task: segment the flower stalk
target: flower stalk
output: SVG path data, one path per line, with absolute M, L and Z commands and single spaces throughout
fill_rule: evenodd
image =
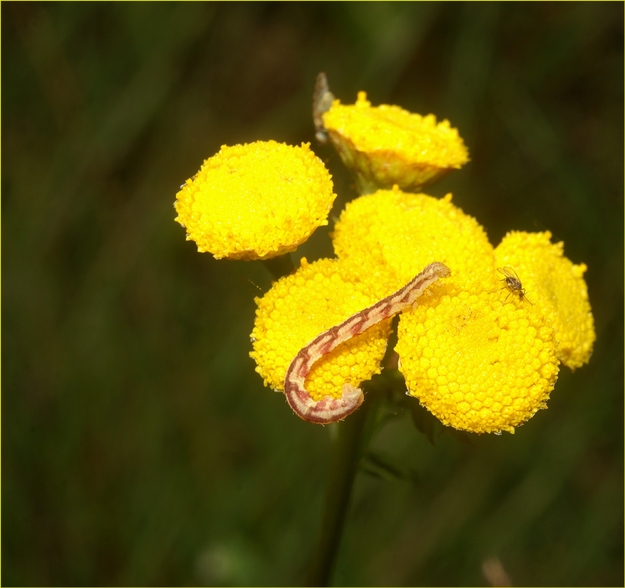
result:
M 336 428 L 337 435 L 330 464 L 319 533 L 306 586 L 330 586 L 334 572 L 344 527 L 349 509 L 354 483 L 360 462 L 377 423 L 379 409 L 383 401 L 386 382 L 381 375 L 363 386 L 366 391 L 366 402 L 346 420 L 330 425 Z

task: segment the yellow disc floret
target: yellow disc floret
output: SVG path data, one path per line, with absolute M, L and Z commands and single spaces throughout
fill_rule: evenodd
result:
M 437 298 L 424 299 L 420 305 L 402 314 L 399 327 L 397 351 L 400 357 L 400 369 L 405 377 L 410 395 L 417 397 L 423 405 L 445 424 L 461 430 L 479 433 L 511 432 L 544 407 L 557 378 L 558 368 L 554 330 L 538 310 L 512 296 L 503 304 L 495 275 L 464 288 L 447 281 L 440 288 Z
M 551 232 L 533 233 L 514 231 L 507 234 L 495 251 L 498 265 L 512 267 L 519 276 L 528 300 L 542 311 L 554 327 L 558 344 L 558 357 L 563 364 L 572 369 L 579 367 L 588 362 L 595 339 L 594 321 L 589 302 L 587 287 L 583 275 L 587 269 L 585 264 L 575 265 L 563 255 L 563 243 L 551 243 Z
M 282 392 L 287 369 L 298 352 L 318 335 L 377 301 L 365 283 L 347 281 L 340 260 L 324 259 L 308 265 L 303 258 L 301 268 L 296 272 L 279 280 L 262 298 L 256 298 L 257 307 L 255 325 L 252 334 L 253 350 L 250 354 L 257 364 L 256 370 L 263 378 L 267 386 Z M 380 371 L 380 363 L 384 355 L 390 330 L 390 321 L 386 320 L 340 345 L 331 353 L 322 357 L 313 367 L 306 381 L 306 388 L 314 400 L 319 400 L 326 396 L 341 397 L 343 384 L 347 383 L 356 386 Z
M 356 105 L 342 105 L 337 99 L 329 111 L 322 115 L 325 128 L 346 166 L 354 172 L 360 193 L 371 193 L 377 188 L 389 188 L 396 184 L 405 190 L 416 191 L 424 185 L 437 179 L 454 169 L 458 169 L 469 160 L 467 149 L 455 128 L 451 127 L 447 119 L 437 124 L 435 115 L 423 116 L 411 113 L 397 106 L 383 105 L 372 107 L 364 92 L 359 92 Z
M 441 200 L 422 194 L 404 193 L 395 186 L 393 190 L 380 190 L 373 194 L 360 197 L 348 204 L 336 225 L 332 236 L 335 253 L 342 259 L 359 270 L 362 278 L 374 282 L 381 296 L 387 295 L 401 287 L 432 261 L 440 261 L 452 269 L 452 281 L 472 281 L 479 275 L 492 275 L 495 265 L 493 249 L 483 229 L 476 220 L 451 203 L 451 193 Z
M 216 155 L 206 160 L 197 174 L 186 182 L 178 193 L 175 207 L 178 214 L 176 221 L 186 228 L 188 240 L 195 241 L 200 252 L 211 252 L 216 258 L 245 259 L 267 259 L 296 249 L 318 227 L 325 223 L 335 197 L 330 173 L 305 143 L 298 147 L 267 141 L 222 148 Z

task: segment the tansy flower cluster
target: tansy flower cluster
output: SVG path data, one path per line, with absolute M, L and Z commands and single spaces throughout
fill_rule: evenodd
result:
M 494 248 L 479 223 L 453 204 L 451 193 L 441 199 L 409 191 L 468 161 L 468 154 L 457 132 L 446 121 L 437 126 L 433 117 L 421 117 L 391 106 L 372 108 L 363 92 L 351 108 L 334 101 L 323 117 L 325 128 L 344 161 L 355 173 L 363 195 L 348 204 L 334 227 L 332 238 L 336 258 L 309 263 L 304 259 L 297 271 L 278 280 L 257 303 L 251 355 L 267 387 L 283 392 L 290 363 L 313 339 L 400 289 L 425 267 L 436 260 L 451 269 L 451 276 L 436 282 L 400 317 L 396 349 L 408 392 L 446 425 L 475 433 L 513 431 L 546 405 L 557 378 L 560 363 L 574 370 L 589 360 L 595 335 L 582 264 L 576 266 L 564 256 L 562 243 L 552 243 L 550 233 L 511 232 Z M 270 143 L 226 148 L 205 163 L 199 174 L 185 185 L 177 197 L 178 218 L 201 249 L 220 257 L 259 258 L 290 250 L 318 225 L 324 222 L 333 198 L 329 175 L 305 145 L 295 148 Z M 316 361 L 306 380 L 306 391 L 315 402 L 330 398 L 340 399 L 344 385 L 356 387 L 380 371 L 390 332 L 390 317 L 349 339 Z M 256 174 L 263 181 L 258 191 L 250 179 Z M 270 165 L 259 167 L 256 149 Z M 245 208 L 246 198 L 264 203 Z M 303 155 L 291 156 L 292 149 L 302 149 Z M 275 203 L 265 195 L 275 191 Z

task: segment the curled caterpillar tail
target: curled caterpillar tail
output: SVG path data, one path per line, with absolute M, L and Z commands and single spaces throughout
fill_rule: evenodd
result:
M 338 399 L 327 396 L 319 401 L 313 401 L 305 387 L 305 380 L 315 362 L 345 341 L 358 335 L 377 323 L 402 311 L 413 304 L 418 297 L 439 278 L 448 277 L 451 273 L 448 267 L 440 262 L 433 262 L 401 289 L 371 306 L 353 315 L 338 325 L 322 333 L 302 349 L 292 361 L 286 373 L 284 389 L 287 401 L 293 410 L 299 417 L 312 423 L 327 424 L 341 420 L 353 412 L 362 404 L 364 397 L 363 391 L 347 383 L 343 385 L 342 396 Z
M 291 390 L 287 395 L 288 402 L 295 413 L 301 418 L 309 422 L 323 425 L 332 423 L 343 419 L 360 407 L 364 399 L 364 395 L 362 390 L 347 383 L 343 385 L 342 397 L 338 399 L 327 396 L 319 401 L 314 401 L 305 389 L 301 388 Z

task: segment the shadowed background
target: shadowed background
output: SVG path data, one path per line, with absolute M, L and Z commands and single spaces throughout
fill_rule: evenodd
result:
M 308 140 L 332 172 L 338 197 L 330 219 L 294 256 L 315 259 L 333 254 L 328 236 L 334 219 L 356 192 L 334 152 L 315 143 L 310 111 L 314 76 L 326 70 L 334 94 L 349 104 L 364 89 L 374 105 L 388 103 L 450 120 L 468 144 L 471 163 L 427 191 L 439 197 L 452 190 L 455 203 L 482 223 L 495 246 L 508 230 L 551 231 L 574 263 L 584 262 L 598 338 L 590 364 L 573 373 L 564 367 L 548 406 L 513 435 L 472 437 L 468 444 L 439 428 L 432 444 L 400 413 L 374 439 L 375 460 L 358 477 L 335 575 L 337 585 L 489 585 L 482 566 L 499 562 L 515 585 L 623 585 L 623 3 L 2 3 L 2 580 L 4 585 L 281 585 L 302 583 L 315 541 L 331 447 L 331 429 L 304 423 L 294 416 L 281 396 L 265 389 L 248 356 L 256 297 L 270 287 L 270 278 L 261 263 L 219 261 L 198 252 L 173 219 L 176 190 L 223 144 L 273 139 L 295 144 Z

